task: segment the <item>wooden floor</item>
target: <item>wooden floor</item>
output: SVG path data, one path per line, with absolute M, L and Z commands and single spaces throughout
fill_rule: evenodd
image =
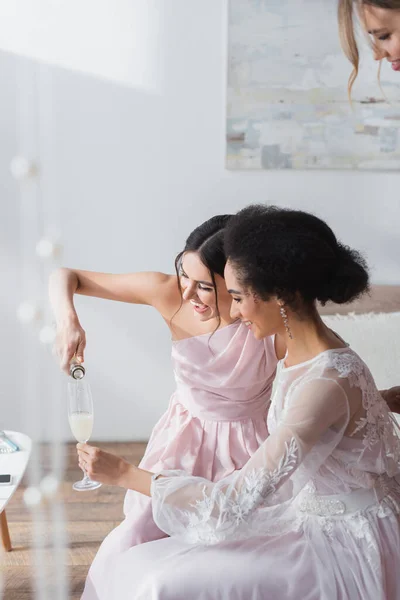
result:
M 66 558 L 70 591 L 69 600 L 79 600 L 88 569 L 101 542 L 110 530 L 114 528 L 123 519 L 122 508 L 124 489 L 103 486 L 97 490 L 88 492 L 76 492 L 72 490 L 72 483 L 82 478 L 82 472 L 77 465 L 75 444 L 69 444 L 67 448 L 67 464 L 62 491 L 62 496 L 66 517 L 66 530 L 68 538 L 68 547 Z M 1 556 L 3 567 L 4 600 L 34 600 L 31 576 L 34 565 L 34 556 L 31 551 L 32 543 L 31 515 L 21 499 L 25 487 L 23 483 L 13 497 L 6 511 L 8 520 L 13 550 Z M 103 449 L 121 456 L 137 465 L 144 453 L 145 443 L 99 443 L 98 445 Z M 50 517 L 45 515 L 43 519 L 44 541 L 44 552 L 51 547 L 52 526 Z

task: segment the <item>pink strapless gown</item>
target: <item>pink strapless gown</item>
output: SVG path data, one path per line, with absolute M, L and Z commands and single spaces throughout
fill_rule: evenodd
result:
M 216 331 L 213 335 L 206 334 L 173 342 L 172 359 L 176 383 L 176 390 L 171 398 L 167 412 L 163 415 L 153 430 L 144 456 L 140 465 L 144 470 L 155 471 L 179 469 L 191 474 L 216 481 L 243 467 L 267 437 L 266 419 L 277 362 L 273 337 L 257 341 L 246 326 L 239 321 Z M 130 490 L 125 497 L 124 510 L 125 520 L 105 538 L 89 571 L 82 600 L 96 600 L 107 579 L 110 566 L 120 553 L 138 544 L 167 537 L 155 524 L 152 517 L 151 498 Z

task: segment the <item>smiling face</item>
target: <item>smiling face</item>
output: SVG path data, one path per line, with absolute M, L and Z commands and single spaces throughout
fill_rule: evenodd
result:
M 256 339 L 262 339 L 268 336 L 279 333 L 282 334 L 284 330 L 282 318 L 280 311 L 280 305 L 277 298 L 272 298 L 266 301 L 260 299 L 250 291 L 243 289 L 242 285 L 238 282 L 234 269 L 228 260 L 225 270 L 225 280 L 226 286 L 232 298 L 231 317 L 241 319 L 252 331 Z
M 365 26 L 372 39 L 374 47 L 374 58 L 377 60 L 385 59 L 390 62 L 393 70 L 400 72 L 400 9 L 386 9 L 368 5 L 362 6 L 362 15 Z
M 180 279 L 182 290 L 182 296 L 185 301 L 189 301 L 193 306 L 194 312 L 197 318 L 204 322 L 217 317 L 222 313 L 228 312 L 231 299 L 229 294 L 228 294 L 224 278 L 217 274 L 214 275 L 217 291 L 217 298 L 211 276 L 209 270 L 202 262 L 199 256 L 196 252 L 186 252 L 183 256 L 180 271 Z M 218 297 L 218 308 L 217 305 L 217 299 Z

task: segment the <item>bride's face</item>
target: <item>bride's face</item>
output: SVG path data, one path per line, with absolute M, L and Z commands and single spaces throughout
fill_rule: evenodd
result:
M 390 62 L 393 70 L 400 72 L 400 9 L 388 9 L 378 8 L 374 6 L 365 5 L 363 8 L 363 16 L 365 25 L 368 32 L 371 36 L 374 44 L 374 58 L 377 60 L 385 59 Z
M 277 299 L 273 298 L 266 301 L 262 300 L 249 291 L 244 289 L 238 280 L 235 271 L 228 260 L 225 270 L 225 283 L 232 298 L 231 313 L 232 319 L 240 319 L 252 332 L 256 339 L 262 339 L 277 333 L 283 333 L 283 323 L 280 311 L 280 306 Z

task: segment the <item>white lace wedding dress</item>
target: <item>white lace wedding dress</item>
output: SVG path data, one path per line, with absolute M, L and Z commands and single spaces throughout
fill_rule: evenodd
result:
M 306 363 L 287 368 L 282 361 L 279 365 L 268 420 L 270 435 L 243 469 L 216 483 L 180 472 L 164 472 L 152 482 L 153 515 L 157 526 L 172 537 L 131 548 L 109 565 L 110 581 L 99 600 L 363 600 L 400 600 L 400 487 L 396 480 L 400 463 L 400 440 L 395 432 L 396 425 L 378 391 L 369 370 L 349 347 L 326 351 Z

